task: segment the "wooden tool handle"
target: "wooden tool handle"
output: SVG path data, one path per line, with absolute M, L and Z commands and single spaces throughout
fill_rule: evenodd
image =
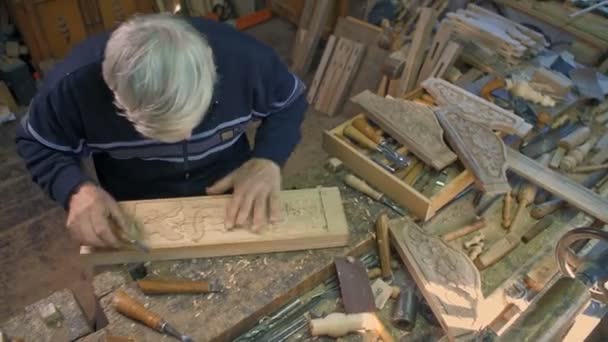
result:
M 343 133 L 344 135 L 355 142 L 363 147 L 367 148 L 371 150 L 378 150 L 378 145 L 354 127 L 351 125 L 349 125 L 344 128 Z
M 533 207 L 531 211 L 531 216 L 535 219 L 541 219 L 545 217 L 545 216 L 554 212 L 562 206 L 565 202 L 558 198 L 539 204 Z
M 378 319 L 374 313 L 367 313 L 351 314 L 347 315 L 342 313 L 332 313 L 321 319 L 312 319 L 309 324 L 310 330 L 312 336 L 319 336 L 323 335 L 333 337 L 340 337 L 352 332 L 360 330 L 369 330 L 377 332 L 384 342 L 390 342 L 395 341 Z
M 533 202 L 537 192 L 537 187 L 534 185 L 530 183 L 525 183 L 521 188 L 519 193 L 518 194 L 518 201 L 520 206 L 524 206 L 524 207 Z
M 453 241 L 454 240 L 467 235 L 473 232 L 480 230 L 486 226 L 486 222 L 484 218 L 480 218 L 480 219 L 473 223 L 465 226 L 456 230 L 450 232 L 443 235 L 442 238 L 445 242 Z
M 352 126 L 362 133 L 371 140 L 377 144 L 379 144 L 384 140 L 382 135 L 377 134 L 376 130 L 370 125 L 364 117 L 358 117 L 352 121 Z
M 205 281 L 172 280 L 143 279 L 136 282 L 144 294 L 157 294 L 180 293 L 206 293 L 210 292 L 209 282 Z
M 351 174 L 345 175 L 345 183 L 351 187 L 363 193 L 376 200 L 380 201 L 383 195 L 383 194 L 370 187 L 366 182 L 362 180 Z
M 589 127 L 584 126 L 577 129 L 564 138 L 558 142 L 558 146 L 563 148 L 569 150 L 585 142 L 591 135 L 591 131 Z
M 507 192 L 505 195 L 503 204 L 502 221 L 502 227 L 505 229 L 509 229 L 511 225 L 512 221 L 512 199 L 511 192 Z
M 378 247 L 378 251 L 380 260 L 380 264 L 383 278 L 388 279 L 392 277 L 392 273 L 390 251 L 389 231 L 388 226 L 388 217 L 386 213 L 381 213 L 376 222 L 376 239 Z
M 490 246 L 488 250 L 477 257 L 475 264 L 479 270 L 482 270 L 493 265 L 494 264 L 499 261 L 511 251 L 517 247 L 519 243 L 520 239 L 507 235 Z
M 132 319 L 142 322 L 147 326 L 156 330 L 160 330 L 164 321 L 159 315 L 147 309 L 140 303 L 128 295 L 122 290 L 117 290 L 114 295 L 113 300 L 113 304 L 116 310 L 122 314 Z

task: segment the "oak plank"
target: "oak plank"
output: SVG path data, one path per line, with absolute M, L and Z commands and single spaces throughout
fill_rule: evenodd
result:
M 94 264 L 108 264 L 132 262 L 252 254 L 343 246 L 348 242 L 348 230 L 338 188 L 320 188 L 285 191 L 281 192 L 282 210 L 282 221 L 268 226 L 259 235 L 244 227 L 227 231 L 224 227 L 224 217 L 225 207 L 232 196 L 204 196 L 184 198 L 164 199 L 120 202 L 122 209 L 137 220 L 142 228 L 142 240 L 152 251 L 147 254 L 131 249 L 108 250 L 85 246 L 81 246 L 81 255 Z

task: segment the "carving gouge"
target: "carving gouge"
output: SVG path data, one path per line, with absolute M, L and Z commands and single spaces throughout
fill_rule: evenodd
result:
M 372 188 L 364 181 L 351 174 L 347 174 L 344 179 L 346 184 L 354 189 L 359 191 L 365 194 L 373 199 L 382 203 L 396 212 L 402 216 L 406 215 L 405 211 L 397 206 L 393 203 L 380 192 Z
M 363 147 L 382 153 L 386 158 L 395 164 L 398 168 L 405 167 L 410 163 L 405 157 L 398 155 L 394 152 L 385 147 L 382 147 L 359 130 L 355 127 L 351 125 L 344 127 L 343 134 L 347 137 Z
M 406 167 L 410 163 L 409 159 L 405 157 L 396 151 L 396 150 L 389 148 L 387 140 L 382 137 L 382 134 L 380 134 L 368 123 L 366 119 L 362 117 L 359 117 L 352 121 L 352 126 L 358 130 L 375 143 L 376 143 L 378 147 L 387 158 L 392 160 L 396 164 L 400 167 Z M 393 155 L 392 159 L 389 155 Z
M 111 222 L 111 225 L 117 235 L 125 240 L 135 247 L 135 248 L 144 253 L 149 253 L 150 251 L 149 247 L 144 244 L 139 238 L 139 234 L 140 230 L 136 221 L 132 219 L 129 220 L 128 227 L 121 227 L 114 216 L 110 214 L 109 218 Z
M 132 319 L 142 322 L 147 326 L 157 331 L 174 337 L 183 342 L 192 342 L 193 340 L 189 337 L 180 333 L 166 321 L 157 314 L 147 309 L 140 303 L 128 295 L 122 290 L 117 290 L 114 295 L 113 300 L 113 304 L 116 310 L 122 314 Z

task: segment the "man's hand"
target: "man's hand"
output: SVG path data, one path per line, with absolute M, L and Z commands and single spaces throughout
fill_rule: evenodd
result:
M 233 188 L 233 196 L 226 209 L 225 225 L 227 229 L 243 225 L 252 217 L 252 230 L 257 233 L 268 221 L 277 222 L 280 218 L 280 210 L 279 193 L 281 185 L 281 171 L 279 166 L 270 160 L 254 158 L 246 162 L 240 167 L 207 189 L 207 194 L 222 194 Z
M 127 221 L 117 203 L 108 193 L 96 185 L 89 183 L 85 183 L 79 187 L 70 199 L 67 226 L 71 236 L 75 240 L 85 245 L 100 247 L 119 247 L 123 245 L 112 229 L 112 224 L 117 224 L 121 227 L 127 227 Z

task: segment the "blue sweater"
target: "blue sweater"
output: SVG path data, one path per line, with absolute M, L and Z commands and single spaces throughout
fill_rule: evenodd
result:
M 205 35 L 213 51 L 218 75 L 211 106 L 200 125 L 195 128 L 190 139 L 170 145 L 141 136 L 126 118 L 118 115 L 111 92 L 103 80 L 101 64 L 109 33 L 93 37 L 74 47 L 71 52 L 47 77 L 18 128 L 16 141 L 19 154 L 25 161 L 34 181 L 47 191 L 51 198 L 67 207 L 71 195 L 78 186 L 89 179 L 80 166 L 81 157 L 92 155 L 100 185 L 119 200 L 202 195 L 207 187 L 252 157 L 270 159 L 280 165 L 284 164 L 300 139 L 300 127 L 307 105 L 305 100 L 303 83 L 287 69 L 272 49 L 226 25 L 202 19 L 192 19 L 190 23 Z M 258 119 L 262 121 L 256 132 L 254 149 L 250 148 L 244 133 L 247 125 Z

